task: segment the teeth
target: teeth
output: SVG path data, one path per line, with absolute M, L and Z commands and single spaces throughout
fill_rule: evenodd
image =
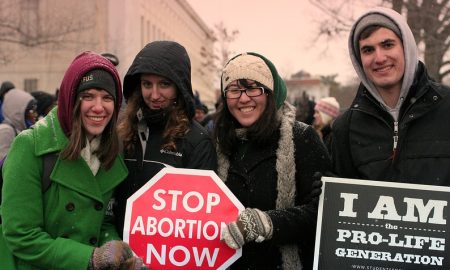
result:
M 254 107 L 247 107 L 239 109 L 242 111 L 240 112 L 249 112 L 254 110 Z
M 92 116 L 88 118 L 91 119 L 95 121 L 99 121 L 103 120 L 103 117 L 95 117 Z

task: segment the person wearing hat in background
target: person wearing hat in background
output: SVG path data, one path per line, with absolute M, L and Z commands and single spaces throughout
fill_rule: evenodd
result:
M 122 234 L 123 230 L 127 199 L 163 168 L 168 167 L 215 170 L 217 165 L 216 153 L 212 142 L 207 132 L 198 122 L 193 119 L 195 111 L 194 98 L 191 82 L 191 67 L 189 57 L 184 47 L 178 43 L 171 41 L 156 41 L 148 44 L 137 54 L 124 79 L 124 96 L 127 101 L 127 105 L 124 113 L 121 117 L 118 131 L 124 145 L 125 161 L 129 171 L 128 177 L 120 186 L 116 195 L 115 211 L 118 231 Z
M 340 106 L 335 97 L 326 97 L 317 101 L 314 108 L 314 117 L 313 126 L 326 145 L 328 144 L 329 136 L 331 132 L 331 127 L 332 123 L 336 118 L 339 114 Z
M 4 119 L 2 110 L 2 106 L 4 99 L 5 94 L 10 90 L 15 88 L 14 84 L 13 83 L 9 81 L 6 81 L 2 83 L 0 87 L 0 123 L 2 123 Z
M 37 121 L 37 102 L 30 94 L 20 89 L 11 89 L 5 94 L 2 108 L 3 112 L 4 120 L 0 125 L 0 161 L 6 156 L 15 137 L 22 131 L 32 126 Z
M 26 130 L 17 136 L 3 165 L 3 182 L 1 208 L 2 224 L 0 228 L 0 269 L 7 269 L 141 269 L 143 264 L 141 259 L 135 257 L 127 244 L 121 241 L 112 221 L 111 200 L 114 189 L 127 175 L 127 169 L 120 154 L 118 137 L 115 131 L 117 117 L 122 97 L 121 84 L 117 70 L 107 59 L 93 52 L 84 52 L 76 57 L 66 71 L 61 84 L 58 105 L 44 118 L 35 124 L 34 128 Z M 50 178 L 50 185 L 45 192 L 41 190 L 42 156 L 53 152 L 57 157 Z
M 340 177 L 423 184 L 450 186 L 450 125 L 446 124 L 450 118 L 450 88 L 434 82 L 429 76 L 425 66 L 418 58 L 417 46 L 410 28 L 404 18 L 393 10 L 385 8 L 374 8 L 366 12 L 353 24 L 348 41 L 348 47 L 353 65 L 361 81 L 357 94 L 350 108 L 336 119 L 333 125 L 331 153 L 333 161 L 334 172 Z
M 37 108 L 38 120 L 44 118 L 51 110 L 55 105 L 56 107 L 56 96 L 46 92 L 42 91 L 34 91 L 30 94 L 36 99 L 37 103 Z
M 285 101 L 287 93 L 286 86 L 273 64 L 265 56 L 250 52 L 236 55 L 224 67 L 221 79 L 221 86 L 224 108 L 218 112 L 214 133 L 214 138 L 217 143 L 218 167 L 217 171 L 220 177 L 246 208 L 236 217 L 236 221 L 227 224 L 223 231 L 222 238 L 229 247 L 236 249 L 243 247 L 241 256 L 229 269 L 312 269 L 317 213 L 317 201 L 309 198 L 312 191 L 313 175 L 317 172 L 324 172 L 330 169 L 331 163 L 326 148 L 318 135 L 311 126 L 295 121 L 295 108 Z

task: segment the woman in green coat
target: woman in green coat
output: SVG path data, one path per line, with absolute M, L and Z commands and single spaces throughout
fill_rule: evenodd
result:
M 115 131 L 117 118 L 122 98 L 121 84 L 117 71 L 111 62 L 100 55 L 90 52 L 84 52 L 75 58 L 66 72 L 60 88 L 58 106 L 32 128 L 19 134 L 13 143 L 3 167 L 3 182 L 1 209 L 2 225 L 0 229 L 0 269 L 140 269 L 143 260 L 134 257 L 128 245 L 120 240 L 112 222 L 111 200 L 114 189 L 127 175 L 127 170 L 119 153 L 119 142 Z M 42 156 L 53 152 L 58 156 L 50 177 L 50 187 L 45 191 L 41 190 L 41 179 L 43 168 Z

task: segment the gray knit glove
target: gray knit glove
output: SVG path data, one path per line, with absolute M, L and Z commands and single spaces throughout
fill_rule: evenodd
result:
M 113 270 L 119 270 L 122 264 L 129 258 L 133 258 L 133 254 L 131 249 L 128 244 L 122 241 L 114 240 L 106 243 L 99 248 L 95 248 L 92 254 L 89 265 L 89 270 L 104 270 L 108 269 Z
M 145 266 L 141 258 L 135 257 L 133 257 L 128 259 L 120 266 L 120 270 L 148 270 L 149 268 Z
M 221 238 L 230 248 L 237 249 L 241 248 L 244 244 L 253 241 L 257 242 L 261 242 L 272 237 L 273 226 L 270 217 L 264 212 L 258 209 L 254 208 L 247 208 L 239 214 L 237 221 L 227 224 L 222 233 Z

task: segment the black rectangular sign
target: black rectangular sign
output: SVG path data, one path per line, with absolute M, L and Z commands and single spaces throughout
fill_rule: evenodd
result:
M 380 270 L 450 269 L 449 234 L 449 213 L 450 187 L 433 186 L 387 182 L 323 177 L 324 183 L 319 205 L 314 266 L 315 270 L 355 269 Z

